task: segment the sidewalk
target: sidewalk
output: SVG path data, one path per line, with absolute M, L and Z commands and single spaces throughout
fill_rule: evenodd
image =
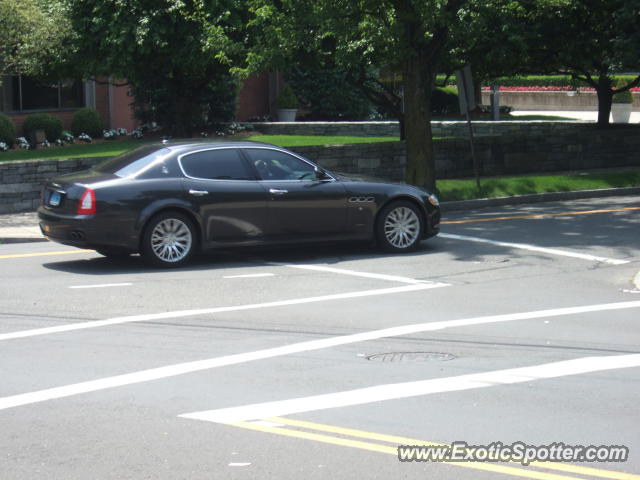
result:
M 47 241 L 41 233 L 38 224 L 37 212 L 25 212 L 27 213 L 5 214 L 0 215 L 0 244 L 13 243 L 21 243 L 30 242 Z

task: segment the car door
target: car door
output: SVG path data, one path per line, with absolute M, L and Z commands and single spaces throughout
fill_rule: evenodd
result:
M 269 233 L 273 236 L 290 238 L 303 237 L 319 238 L 343 233 L 346 229 L 347 217 L 347 191 L 341 183 L 330 177 L 318 179 L 315 165 L 293 155 L 276 149 L 264 148 L 245 148 L 243 150 L 254 168 L 268 196 Z
M 204 241 L 209 244 L 230 243 L 255 243 L 263 239 L 267 225 L 267 195 L 237 148 L 223 148 L 199 150 L 180 156 L 179 162 L 185 176 L 184 183 L 185 193 L 195 211 L 200 215 L 202 224 Z

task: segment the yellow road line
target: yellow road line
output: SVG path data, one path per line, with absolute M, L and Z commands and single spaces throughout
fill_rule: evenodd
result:
M 443 446 L 447 444 L 432 442 L 411 438 L 399 436 L 382 434 L 348 428 L 310 422 L 279 417 L 267 418 L 267 421 L 296 427 L 331 433 L 387 442 L 397 445 Z M 623 472 L 612 471 L 561 463 L 549 462 L 531 462 L 531 465 L 541 468 L 561 471 L 617 480 L 640 480 L 640 475 L 630 474 Z
M 444 446 L 447 444 L 426 441 L 402 436 L 390 435 L 330 425 L 279 417 L 264 419 L 269 422 L 299 428 L 370 440 L 376 440 L 397 445 Z M 640 475 L 568 464 L 551 462 L 531 462 L 531 466 L 543 469 L 617 480 L 640 480 Z M 376 446 L 371 448 L 364 448 L 360 442 L 355 443 L 351 440 L 337 438 L 341 443 L 335 443 L 336 437 L 321 435 L 322 438 L 310 438 L 306 434 L 310 432 L 296 432 L 302 435 L 290 434 L 295 431 L 274 427 L 264 427 L 276 430 L 268 432 L 289 436 L 308 439 L 348 446 L 397 455 L 397 447 L 380 448 L 380 444 L 364 444 Z M 481 468 L 477 465 L 488 465 L 475 463 L 471 464 L 455 462 L 449 464 L 471 468 Z M 259 429 L 254 427 L 263 427 L 249 422 L 239 422 L 238 426 L 245 428 L 250 425 L 252 429 Z M 488 464 L 493 467 L 500 467 L 499 473 L 504 473 L 516 475 L 512 472 L 505 472 L 502 468 L 523 468 L 521 467 L 505 467 L 504 465 Z M 568 478 L 556 475 L 552 478 Z M 531 475 L 531 470 L 526 470 L 527 475 Z M 544 478 L 532 476 L 530 478 Z M 318 434 L 310 434 L 314 436 Z
M 348 439 L 340 437 L 296 430 L 292 430 L 280 427 L 273 427 L 247 422 L 238 422 L 230 425 L 241 428 L 290 437 L 309 440 L 333 445 L 342 446 L 392 455 L 397 457 L 397 447 L 392 447 L 380 444 Z M 481 463 L 441 462 L 451 466 L 455 466 L 498 473 L 513 476 L 539 480 L 575 480 L 581 477 L 568 476 L 551 473 L 541 472 L 527 469 L 488 463 Z
M 640 210 L 640 207 L 624 207 L 626 208 L 610 209 L 604 209 L 583 211 L 579 211 L 558 213 L 550 213 L 526 215 L 508 216 L 473 219 L 445 221 L 441 221 L 441 224 L 459 224 L 474 223 L 509 220 L 526 219 L 537 219 L 564 216 L 570 216 L 619 212 Z
M 67 250 L 63 251 L 43 252 L 36 253 L 18 254 L 14 254 L 0 255 L 0 259 L 22 258 L 44 256 L 51 256 L 71 254 L 91 252 L 95 250 L 83 249 L 79 249 L 75 250 Z

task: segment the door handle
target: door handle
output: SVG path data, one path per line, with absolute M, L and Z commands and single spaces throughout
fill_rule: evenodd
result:
M 190 189 L 189 192 L 190 195 L 199 196 L 203 196 L 208 194 L 209 192 L 205 190 L 198 190 Z
M 288 193 L 288 190 L 280 189 L 269 189 L 269 193 L 273 195 L 283 195 Z

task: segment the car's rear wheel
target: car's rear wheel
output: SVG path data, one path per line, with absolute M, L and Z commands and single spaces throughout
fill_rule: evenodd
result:
M 141 246 L 141 255 L 148 264 L 157 267 L 169 268 L 181 266 L 190 260 L 196 250 L 197 244 L 196 230 L 191 220 L 186 216 L 177 212 L 166 212 L 154 216 L 148 223 L 145 229 Z
M 415 205 L 407 201 L 395 201 L 383 208 L 379 215 L 376 227 L 376 238 L 380 247 L 389 252 L 401 252 L 410 251 L 414 249 L 418 246 L 424 230 L 424 222 L 423 215 Z

